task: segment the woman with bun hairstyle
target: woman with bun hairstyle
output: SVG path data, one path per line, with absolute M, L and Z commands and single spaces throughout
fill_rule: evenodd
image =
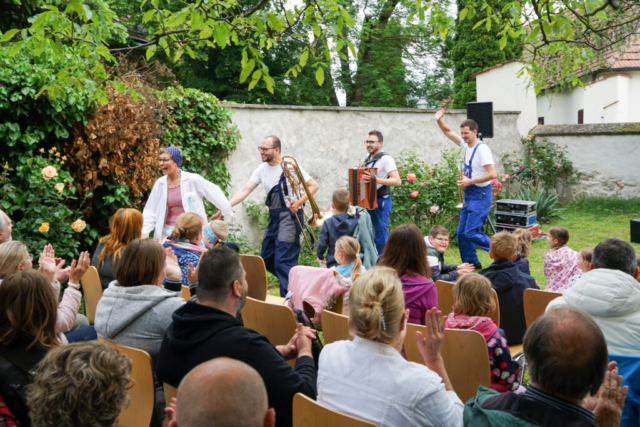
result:
M 170 236 L 179 215 L 185 212 L 195 212 L 206 222 L 207 218 L 203 201 L 204 197 L 221 211 L 223 216 L 229 220 L 233 219 L 233 213 L 231 205 L 222 191 L 218 186 L 208 181 L 198 174 L 182 171 L 182 153 L 178 147 L 168 147 L 161 150 L 159 154 L 159 166 L 163 176 L 156 181 L 143 211 L 144 222 L 142 232 L 143 237 L 147 238 L 152 231 L 155 237 L 161 244 Z
M 142 236 L 143 216 L 138 210 L 130 208 L 121 208 L 111 217 L 110 224 L 110 233 L 102 238 L 97 246 L 92 258 L 91 263 L 98 271 L 103 290 L 106 289 L 111 281 L 115 280 L 115 273 L 118 261 L 124 248 L 132 241 Z
M 171 235 L 171 239 L 167 239 L 163 245 L 164 247 L 173 249 L 178 261 L 179 266 L 182 273 L 182 286 L 190 286 L 187 277 L 187 272 L 190 262 L 194 270 L 197 266 L 201 256 L 206 249 L 200 246 L 203 237 L 203 230 L 204 222 L 198 214 L 194 213 L 184 213 L 180 215 L 176 221 L 174 229 Z M 182 289 L 170 289 L 176 291 Z
M 401 354 L 405 338 L 409 311 L 405 307 L 402 285 L 394 269 L 386 267 L 375 267 L 359 277 L 351 288 L 349 302 L 349 328 L 355 336 L 353 341 L 339 341 L 326 345 L 320 355 L 318 376 L 317 399 L 320 404 L 370 421 L 383 427 L 400 426 L 462 426 L 463 404 L 455 393 L 445 370 L 441 354 L 444 330 L 441 314 L 437 309 L 428 310 L 426 316 L 426 337 L 419 333 L 406 339 L 417 339 L 418 347 L 424 359 L 424 365 L 406 361 Z

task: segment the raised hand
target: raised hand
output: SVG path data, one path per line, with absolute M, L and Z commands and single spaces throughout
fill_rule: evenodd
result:
M 56 267 L 55 252 L 50 244 L 47 244 L 43 249 L 42 253 L 40 254 L 39 269 L 42 272 L 46 275 L 50 282 L 54 282 L 56 279 Z
M 418 348 L 426 363 L 427 363 L 441 359 L 441 350 L 444 337 L 444 319 L 443 319 L 440 311 L 436 308 L 432 308 L 425 313 L 426 334 L 423 336 L 421 332 L 416 332 Z
M 596 425 L 599 427 L 619 427 L 624 404 L 628 393 L 628 386 L 622 386 L 623 377 L 618 374 L 617 366 L 611 370 L 608 370 L 605 376 L 605 380 L 600 389 L 594 412 L 596 416 Z
M 179 265 L 177 257 L 174 252 L 171 248 L 166 248 L 166 252 L 165 275 L 171 278 L 182 278 L 182 272 Z
M 475 268 L 472 264 L 467 263 L 463 263 L 463 264 L 457 266 L 457 272 L 461 275 L 472 272 L 476 269 Z
M 69 281 L 72 283 L 79 284 L 82 277 L 90 266 L 90 258 L 89 253 L 86 251 L 81 253 L 77 261 L 73 260 L 71 265 L 69 268 Z
M 212 219 L 221 220 L 224 218 L 221 211 L 218 211 L 209 218 L 209 220 L 214 220 Z
M 187 280 L 189 284 L 192 284 L 198 282 L 198 273 L 199 269 L 198 268 L 206 252 L 206 251 L 201 254 L 201 256 L 198 265 L 194 270 L 193 265 L 192 261 L 188 264 L 187 273 Z
M 438 121 L 442 119 L 444 117 L 445 113 L 444 109 L 440 109 L 440 110 L 436 112 L 435 117 L 436 120 Z
M 63 268 L 66 262 L 66 261 L 60 258 L 55 258 L 56 264 L 56 268 L 55 279 L 59 282 L 65 282 L 69 277 L 69 272 L 71 267 Z

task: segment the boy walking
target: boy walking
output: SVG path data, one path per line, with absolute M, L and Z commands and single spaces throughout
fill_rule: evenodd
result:
M 320 262 L 324 261 L 326 252 L 328 251 L 326 258 L 326 266 L 330 268 L 338 265 L 335 259 L 335 244 L 338 239 L 343 236 L 353 236 L 360 217 L 347 214 L 349 207 L 349 192 L 345 189 L 341 188 L 334 191 L 332 198 L 332 207 L 334 211 L 333 216 L 324 221 L 318 238 L 317 253 L 317 257 Z

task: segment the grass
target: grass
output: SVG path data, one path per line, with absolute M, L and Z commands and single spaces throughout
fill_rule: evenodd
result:
M 629 242 L 630 236 L 630 219 L 640 218 L 640 198 L 630 200 L 607 198 L 581 198 L 570 203 L 563 204 L 563 219 L 557 219 L 545 224 L 541 224 L 541 232 L 546 232 L 553 226 L 561 226 L 569 229 L 570 237 L 568 246 L 577 251 L 584 248 L 594 247 L 603 240 L 609 237 L 619 237 Z M 531 274 L 543 290 L 546 286 L 546 280 L 543 269 L 544 255 L 550 249 L 545 237 L 532 243 L 529 259 Z M 445 263 L 450 264 L 459 264 L 461 261 L 457 244 L 453 243 L 445 253 Z M 269 294 L 279 296 L 279 283 L 277 278 L 268 273 L 269 279 Z M 492 263 L 488 253 L 478 249 L 478 256 L 484 268 Z M 301 263 L 309 264 L 311 257 L 305 253 L 301 258 Z M 640 244 L 631 243 L 637 253 L 640 253 Z

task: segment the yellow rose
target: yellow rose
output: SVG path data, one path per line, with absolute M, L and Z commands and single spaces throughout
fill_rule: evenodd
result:
M 82 232 L 86 227 L 86 222 L 80 219 L 78 219 L 71 225 L 72 229 L 77 232 Z
M 43 233 L 45 233 L 49 231 L 49 223 L 45 222 L 43 222 L 39 228 L 38 230 Z
M 55 185 L 55 189 L 59 191 L 61 193 L 63 193 L 64 189 L 64 185 L 63 183 L 59 183 Z
M 66 161 L 68 159 L 66 158 L 68 157 L 64 156 L 63 155 L 62 160 Z
M 42 153 L 46 152 L 45 151 L 44 148 L 41 148 L 40 151 Z
M 58 152 L 56 152 L 55 156 L 58 157 L 60 157 L 60 153 Z
M 57 170 L 52 166 L 48 166 L 44 168 L 43 168 L 41 172 L 45 180 L 48 180 L 57 177 Z

